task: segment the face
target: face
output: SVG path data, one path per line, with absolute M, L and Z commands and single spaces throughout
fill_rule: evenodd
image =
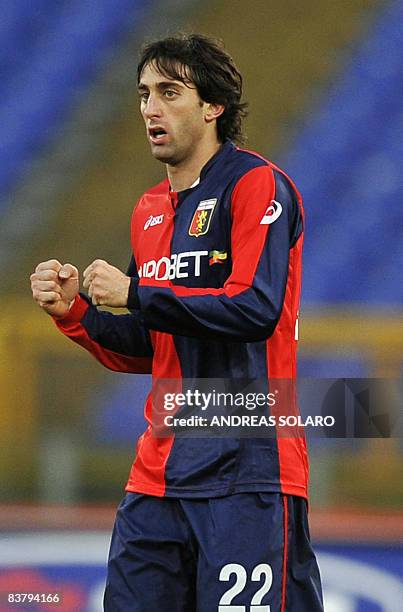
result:
M 201 100 L 195 87 L 191 82 L 184 83 L 164 76 L 151 63 L 145 66 L 142 73 L 138 89 L 140 98 L 141 113 L 145 123 L 147 137 L 150 143 L 152 155 L 157 159 L 174 167 L 189 158 L 197 146 L 202 140 L 209 124 L 209 105 Z

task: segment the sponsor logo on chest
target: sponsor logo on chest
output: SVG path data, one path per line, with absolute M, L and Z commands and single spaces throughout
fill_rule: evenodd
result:
M 216 250 L 212 250 L 209 254 L 209 266 L 211 266 L 215 264 L 219 264 L 222 265 L 224 261 L 226 261 L 228 256 L 227 252 L 223 251 Z
M 217 198 L 213 198 L 206 200 L 200 201 L 194 214 L 188 232 L 190 236 L 198 237 L 204 235 L 208 232 L 210 225 L 211 220 L 215 207 L 217 203 Z
M 199 277 L 201 274 L 201 261 L 210 255 L 208 251 L 189 251 L 180 253 L 173 254 L 169 257 L 162 257 L 157 260 L 150 260 L 144 263 L 138 270 L 139 277 L 153 278 L 156 280 L 168 280 L 191 277 Z

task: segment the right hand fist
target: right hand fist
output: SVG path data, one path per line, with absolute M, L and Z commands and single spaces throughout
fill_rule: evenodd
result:
M 68 263 L 63 265 L 57 260 L 50 260 L 41 263 L 36 267 L 35 271 L 30 277 L 33 297 L 40 307 L 49 314 L 58 318 L 65 316 L 68 312 L 79 290 L 79 278 L 78 269 L 74 266 Z

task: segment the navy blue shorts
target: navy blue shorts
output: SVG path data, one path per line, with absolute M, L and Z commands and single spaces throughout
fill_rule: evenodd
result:
M 219 498 L 197 499 L 160 498 L 140 494 L 128 493 L 119 507 L 112 536 L 108 565 L 108 573 L 104 602 L 105 612 L 323 612 L 320 576 L 316 560 L 311 547 L 307 519 L 306 499 L 273 493 L 244 493 Z

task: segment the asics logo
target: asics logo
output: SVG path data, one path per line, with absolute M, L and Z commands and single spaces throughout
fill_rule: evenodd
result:
M 282 212 L 282 206 L 278 201 L 272 200 L 270 204 L 266 210 L 264 215 L 260 223 L 262 225 L 267 225 L 272 223 L 278 219 Z
M 150 215 L 150 216 L 146 221 L 143 229 L 146 230 L 150 227 L 161 224 L 162 223 L 164 218 L 164 214 L 160 214 L 162 215 L 156 216 Z

